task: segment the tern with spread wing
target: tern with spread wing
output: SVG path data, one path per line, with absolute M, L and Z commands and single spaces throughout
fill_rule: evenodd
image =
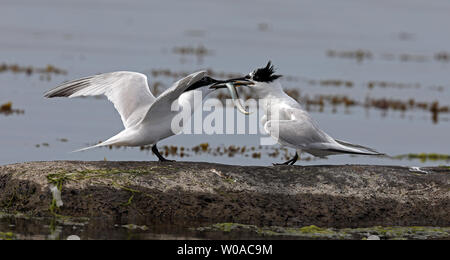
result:
M 159 152 L 157 148 L 157 142 L 173 135 L 178 134 L 173 132 L 171 125 L 172 119 L 176 116 L 178 112 L 171 109 L 172 103 L 178 101 L 179 105 L 190 104 L 192 113 L 196 107 L 194 103 L 194 90 L 202 91 L 202 97 L 204 98 L 214 90 L 207 87 L 213 85 L 219 86 L 229 83 L 239 83 L 232 79 L 225 81 L 216 80 L 206 75 L 205 71 L 196 72 L 185 77 L 176 82 L 168 89 L 160 95 L 156 97 L 150 92 L 146 75 L 135 72 L 121 71 L 119 72 L 106 73 L 83 78 L 65 83 L 45 93 L 45 97 L 49 98 L 58 97 L 70 97 L 104 95 L 112 102 L 120 115 L 125 129 L 116 135 L 103 142 L 96 145 L 81 149 L 76 151 L 81 151 L 97 147 L 106 146 L 137 146 L 152 145 L 152 150 L 160 161 L 168 161 Z
M 241 79 L 249 81 L 245 85 L 250 86 L 251 92 L 253 98 L 262 100 L 264 115 L 261 120 L 263 126 L 266 132 L 272 136 L 280 145 L 296 149 L 296 156 L 285 163 L 273 165 L 292 165 L 296 163 L 301 152 L 303 151 L 318 157 L 323 157 L 336 154 L 384 155 L 370 148 L 335 139 L 330 136 L 319 128 L 317 124 L 309 114 L 303 109 L 299 103 L 284 92 L 279 81 L 280 75 L 276 75 L 273 67 L 270 61 L 265 67 L 256 69 Z M 220 84 L 211 88 L 225 88 Z

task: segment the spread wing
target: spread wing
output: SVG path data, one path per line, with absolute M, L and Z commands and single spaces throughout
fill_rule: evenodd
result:
M 45 93 L 45 97 L 49 98 L 56 97 L 67 97 L 92 96 L 104 94 L 114 105 L 120 115 L 125 128 L 129 128 L 142 120 L 151 105 L 156 99 L 150 91 L 147 82 L 147 77 L 143 74 L 135 72 L 119 71 L 91 76 L 64 83 L 57 87 Z
M 171 112 L 172 103 L 179 98 L 179 96 L 185 92 L 190 86 L 200 80 L 206 75 L 207 71 L 200 71 L 191 74 L 183 78 L 176 82 L 168 89 L 161 94 L 150 107 L 143 120 L 148 120 L 153 117 L 155 117 L 162 114 L 166 114 Z

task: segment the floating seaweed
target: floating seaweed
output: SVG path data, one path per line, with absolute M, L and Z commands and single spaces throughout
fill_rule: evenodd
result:
M 198 45 L 200 46 L 194 47 L 190 46 L 176 47 L 173 48 L 173 53 L 178 54 L 183 56 L 183 57 L 187 55 L 193 55 L 197 57 L 197 61 L 201 63 L 202 62 L 204 57 L 207 56 L 212 55 L 213 52 L 202 45 Z M 182 58 L 181 61 L 184 62 L 184 58 Z
M 421 162 L 432 161 L 446 161 L 446 162 L 450 161 L 450 155 L 446 154 L 428 153 L 419 153 L 421 154 L 409 153 L 411 154 L 406 154 L 400 155 L 393 157 L 396 159 L 401 159 L 416 160 L 420 160 Z
M 51 145 L 49 143 L 43 142 L 45 143 L 37 144 L 35 146 L 36 148 L 40 148 L 41 146 L 45 147 L 49 147 Z
M 66 75 L 67 71 L 64 70 L 56 67 L 52 65 L 47 65 L 46 67 L 42 68 L 30 66 L 22 66 L 15 64 L 9 64 L 4 63 L 0 64 L 0 73 L 5 72 L 11 72 L 16 74 L 21 73 L 23 73 L 29 76 L 33 74 L 37 74 L 41 75 L 41 79 L 45 79 L 49 80 L 51 75 Z
M 402 100 L 386 98 L 372 98 L 368 96 L 366 97 L 365 101 L 358 101 L 346 95 L 316 95 L 312 97 L 308 95 L 302 95 L 299 89 L 287 89 L 285 91 L 288 95 L 304 105 L 307 111 L 311 111 L 317 107 L 319 112 L 324 112 L 325 107 L 330 106 L 333 108 L 332 113 L 337 112 L 336 108 L 339 106 L 343 106 L 347 109 L 352 107 L 363 107 L 367 109 L 372 108 L 388 111 L 386 110 L 404 111 L 421 110 L 430 112 L 432 115 L 433 122 L 437 122 L 439 114 L 444 113 L 450 113 L 450 106 L 441 105 L 438 101 L 428 102 L 415 101 L 414 99 Z M 240 96 L 247 100 L 252 97 L 250 88 L 240 88 Z M 217 92 L 214 97 L 222 101 L 230 98 L 229 93 Z
M 375 99 L 367 97 L 365 105 L 367 108 L 372 107 L 384 110 L 388 110 L 388 109 L 404 111 L 414 109 L 418 109 L 431 112 L 433 122 L 436 123 L 438 122 L 438 117 L 440 113 L 450 113 L 450 106 L 441 106 L 438 101 L 430 102 L 432 103 L 422 102 L 418 102 L 413 99 L 410 99 L 407 101 L 398 100 L 382 98 L 380 99 Z
M 287 160 L 293 157 L 295 155 L 286 148 L 274 146 L 249 146 L 251 147 L 232 145 L 227 146 L 223 145 L 213 147 L 208 143 L 201 143 L 201 144 L 188 148 L 183 146 L 167 145 L 160 147 L 160 152 L 166 157 L 170 156 L 173 157 L 188 157 L 206 155 L 217 157 L 229 157 L 231 158 L 236 156 L 249 157 L 256 159 L 260 159 L 264 156 L 280 160 Z M 151 152 L 151 146 L 140 146 L 140 151 Z M 310 156 L 302 156 L 300 160 L 307 161 L 313 160 L 314 158 Z M 125 149 L 128 147 L 120 146 L 108 146 L 109 149 Z
M 338 87 L 343 86 L 350 88 L 354 86 L 354 84 L 352 81 L 335 79 L 330 79 L 328 80 L 310 80 L 307 82 L 311 85 L 318 85 L 327 87 L 330 86 L 334 86 Z
M 213 52 L 202 45 L 200 45 L 196 47 L 189 46 L 179 47 L 174 47 L 173 50 L 174 53 L 184 55 L 189 55 L 202 56 L 211 55 L 212 53 Z
M 439 52 L 434 55 L 434 59 L 437 61 L 442 62 L 450 62 L 450 53 L 449 53 L 445 51 L 440 51 L 442 52 Z
M 450 62 L 450 53 L 445 51 L 441 51 L 431 55 L 416 54 L 406 53 L 397 54 L 389 53 L 382 53 L 380 56 L 381 59 L 389 61 L 412 62 L 427 62 L 434 59 L 435 61 L 442 62 L 446 62 L 444 63 Z M 336 57 L 338 58 L 355 59 L 359 62 L 370 59 L 375 58 L 371 51 L 359 49 L 354 51 L 347 51 L 327 50 L 326 55 L 332 58 Z
M 398 59 L 402 62 L 425 62 L 429 60 L 429 58 L 428 57 L 424 55 L 410 54 L 400 54 L 398 57 Z
M 414 88 L 412 89 L 417 89 L 421 87 L 422 86 L 418 83 L 399 83 L 395 82 L 377 81 L 370 81 L 366 84 L 369 89 L 373 89 L 374 87 L 387 88 L 409 89 Z
M 13 109 L 12 104 L 12 102 L 7 102 L 7 103 L 0 105 L 0 114 L 3 114 L 7 116 L 13 114 L 24 114 L 24 110 L 17 109 Z
M 167 145 L 160 147 L 160 149 L 165 156 L 178 157 L 182 158 L 187 157 L 206 155 L 217 157 L 233 157 L 237 156 L 248 157 L 254 159 L 260 159 L 264 157 L 269 157 L 279 161 L 288 160 L 294 156 L 294 153 L 290 152 L 288 148 L 277 146 L 253 146 L 221 145 L 214 147 L 207 143 L 202 143 L 187 149 L 185 146 Z M 429 161 L 441 161 L 450 162 L 450 154 L 426 153 L 422 153 L 418 154 L 414 153 L 408 153 L 390 157 L 391 159 L 400 160 L 419 160 L 423 163 Z M 299 159 L 302 161 L 309 161 L 318 160 L 319 158 L 302 154 Z M 140 151 L 151 152 L 151 146 L 141 146 Z M 125 149 L 128 147 L 118 146 L 109 146 L 109 149 Z
M 350 59 L 355 59 L 359 62 L 361 62 L 367 59 L 372 59 L 373 57 L 373 53 L 367 50 L 359 49 L 358 50 L 352 51 L 344 51 L 328 50 L 327 52 L 327 56 L 330 57 L 334 57 Z
M 438 101 L 428 102 L 420 102 L 413 99 L 405 100 L 401 100 L 385 98 L 374 98 L 366 97 L 365 102 L 360 102 L 344 95 L 317 95 L 313 97 L 307 96 L 309 95 L 301 96 L 299 91 L 295 90 L 286 91 L 287 94 L 306 106 L 304 107 L 309 111 L 314 107 L 319 107 L 319 112 L 323 112 L 325 106 L 330 105 L 334 108 L 341 105 L 347 108 L 357 106 L 368 108 L 374 108 L 384 110 L 394 110 L 399 111 L 416 110 L 429 111 L 432 115 L 433 122 L 438 122 L 438 117 L 440 113 L 450 113 L 450 106 L 441 105 Z

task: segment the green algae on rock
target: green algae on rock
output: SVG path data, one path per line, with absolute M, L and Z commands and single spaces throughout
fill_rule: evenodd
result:
M 289 237 L 303 239 L 361 239 L 365 240 L 369 237 L 374 235 L 384 240 L 422 239 L 450 239 L 450 227 L 428 227 L 422 226 L 400 227 L 402 226 L 386 227 L 378 226 L 363 228 L 346 228 L 342 229 L 328 228 L 321 228 L 314 225 L 306 226 L 298 228 L 273 226 L 267 227 L 260 227 L 253 225 L 248 225 L 236 223 L 219 223 L 208 226 L 195 228 L 192 229 L 201 232 L 236 232 L 254 234 L 264 237 L 275 237 L 279 236 L 284 237 Z
M 16 237 L 15 236 L 12 232 L 0 232 L 0 240 L 12 240 Z

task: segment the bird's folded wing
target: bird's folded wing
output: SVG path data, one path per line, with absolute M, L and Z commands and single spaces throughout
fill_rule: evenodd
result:
M 155 98 L 148 88 L 147 77 L 143 74 L 135 72 L 120 71 L 116 72 L 106 73 L 88 77 L 64 83 L 57 87 L 45 93 L 45 97 L 51 98 L 54 97 L 67 97 L 92 96 L 104 94 L 114 105 L 116 109 L 119 113 L 126 129 L 127 128 L 133 126 L 143 118 L 151 105 L 155 100 Z
M 190 86 L 200 80 L 206 75 L 207 71 L 200 71 L 191 74 L 181 79 L 176 82 L 168 89 L 161 94 L 150 107 L 143 120 L 148 120 L 153 117 L 170 112 L 172 107 L 172 103 L 179 98 L 179 96 L 185 92 Z
M 286 145 L 294 147 L 298 149 L 305 149 L 311 145 L 314 144 L 327 142 L 327 137 L 325 133 L 324 133 L 308 122 L 303 121 L 291 120 L 268 120 L 264 126 L 265 130 L 275 139 L 280 143 Z
M 375 155 L 379 155 L 381 154 L 372 149 L 362 146 L 339 141 L 334 139 L 318 128 L 315 122 L 310 118 L 308 114 L 303 111 L 294 109 L 289 109 L 283 112 L 290 114 L 291 120 L 271 120 L 266 123 L 264 127 L 269 134 L 279 142 L 282 144 L 297 148 L 298 149 L 314 151 L 318 153 L 322 150 L 323 155 L 341 153 Z

